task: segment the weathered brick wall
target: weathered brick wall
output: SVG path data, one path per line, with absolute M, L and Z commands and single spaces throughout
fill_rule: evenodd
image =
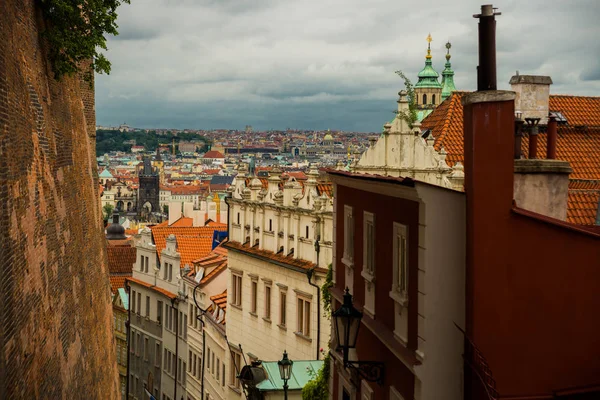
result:
M 33 0 L 0 0 L 0 343 L 0 399 L 31 399 L 35 398 L 70 399 L 118 398 L 118 374 L 115 359 L 109 284 L 106 267 L 95 155 L 95 118 L 93 89 L 75 77 L 56 82 L 52 77 L 40 37 L 42 20 Z

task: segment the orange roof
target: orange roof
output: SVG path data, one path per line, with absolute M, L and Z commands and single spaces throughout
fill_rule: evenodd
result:
M 276 254 L 270 251 L 264 250 L 257 247 L 249 247 L 238 242 L 234 241 L 229 241 L 222 246 L 224 246 L 229 249 L 251 254 L 258 256 L 262 258 L 289 265 L 290 266 L 300 268 L 306 270 L 311 269 L 316 267 L 316 264 L 312 262 L 300 259 L 296 259 L 291 256 L 287 256 L 282 254 Z M 326 272 L 326 270 L 322 268 L 316 268 L 317 271 L 322 272 Z
M 221 173 L 221 169 L 204 169 L 206 170 L 202 170 L 202 173 L 210 175 L 214 175 L 219 173 L 220 171 Z
M 138 229 L 126 229 L 125 232 L 126 235 L 134 235 L 138 234 Z
M 155 226 L 151 228 L 154 241 L 159 259 L 162 255 L 162 251 L 166 248 L 166 238 L 171 234 L 175 235 L 177 242 L 177 250 L 181 256 L 181 265 L 182 269 L 186 265 L 192 265 L 192 261 L 209 254 L 212 249 L 213 232 L 217 228 L 208 226 L 204 227 L 188 227 L 166 226 Z
M 107 247 L 131 247 L 131 238 L 127 238 L 125 239 L 107 240 Z
M 267 189 L 268 187 L 268 179 L 266 178 L 256 178 L 260 180 L 263 189 Z M 248 188 L 251 182 L 254 178 L 247 177 L 245 180 L 245 184 Z
M 210 220 L 204 225 L 207 226 L 218 228 L 227 228 L 227 224 L 213 221 L 211 220 Z
M 115 294 L 119 288 L 124 288 L 125 286 L 125 282 L 128 277 L 129 276 L 124 275 L 122 276 L 109 276 L 109 277 L 111 288 L 112 293 Z
M 321 196 L 324 192 L 328 197 L 332 198 L 333 196 L 333 184 L 330 182 L 324 182 L 322 183 L 318 183 L 317 188 L 318 194 Z
M 213 150 L 206 152 L 205 155 L 204 154 L 203 158 L 225 158 L 223 154 L 221 152 Z
M 109 274 L 117 274 L 126 273 L 131 274 L 134 265 L 136 261 L 136 247 L 107 247 L 107 253 Z
M 584 225 L 595 225 L 599 206 L 600 196 L 600 190 L 569 190 L 568 197 L 567 221 L 572 223 Z
M 560 112 L 567 120 L 568 125 L 573 126 L 591 126 L 600 127 L 600 97 L 592 97 L 565 95 L 550 95 L 549 105 L 550 111 L 556 112 Z
M 192 227 L 193 225 L 193 219 L 191 218 L 182 216 L 178 220 L 174 221 L 171 225 L 168 226 L 175 227 Z
M 227 291 L 226 289 L 223 293 L 216 295 L 210 297 L 210 300 L 216 304 L 219 308 L 226 309 L 227 299 Z
M 173 299 L 177 298 L 177 295 L 171 292 L 159 287 L 153 285 L 138 279 L 131 277 L 127 277 L 126 281 L 132 282 L 153 290 L 166 296 L 171 299 Z

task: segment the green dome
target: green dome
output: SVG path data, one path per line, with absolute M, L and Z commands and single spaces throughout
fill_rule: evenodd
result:
M 430 57 L 426 59 L 425 67 L 419 72 L 418 77 L 418 81 L 415 86 L 415 88 L 441 88 L 442 86 L 438 80 L 439 74 L 432 66 L 432 62 Z
M 455 86 L 453 78 L 454 76 L 454 72 L 452 69 L 450 61 L 451 56 L 449 52 L 451 45 L 449 41 L 446 45 L 447 51 L 445 68 L 442 73 L 443 78 L 442 79 L 442 101 L 449 97 L 451 93 L 457 90 Z

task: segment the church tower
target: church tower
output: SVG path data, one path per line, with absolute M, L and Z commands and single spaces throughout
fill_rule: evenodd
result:
M 425 65 L 418 75 L 418 81 L 414 87 L 415 94 L 418 113 L 418 120 L 420 121 L 428 115 L 441 102 L 442 92 L 442 86 L 438 80 L 439 74 L 432 66 L 432 59 L 430 46 L 432 39 L 430 33 L 426 39 L 428 42 L 428 47 L 427 54 L 425 58 Z
M 453 78 L 454 76 L 454 72 L 452 69 L 450 61 L 451 56 L 449 52 L 451 47 L 451 43 L 447 42 L 445 46 L 447 49 L 446 60 L 445 67 L 442 73 L 442 83 L 441 81 L 442 88 L 441 97 L 441 101 L 443 101 L 450 96 L 453 92 L 457 90 L 455 86 Z

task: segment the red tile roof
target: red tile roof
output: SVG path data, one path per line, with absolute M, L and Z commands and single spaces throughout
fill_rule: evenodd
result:
M 175 235 L 177 242 L 177 250 L 181 256 L 181 269 L 186 265 L 192 265 L 192 261 L 202 257 L 208 255 L 212 249 L 213 233 L 217 228 L 208 226 L 204 227 L 191 227 L 155 226 L 151 228 L 154 241 L 159 259 L 162 255 L 162 251 L 166 248 L 166 238 L 171 234 Z
M 332 198 L 333 196 L 333 184 L 330 182 L 324 182 L 322 183 L 318 183 L 317 188 L 318 194 L 321 196 L 324 192 L 328 197 Z
M 215 159 L 218 158 L 225 158 L 223 154 L 221 152 L 213 150 L 206 152 L 203 158 Z
M 204 225 L 207 226 L 214 227 L 218 229 L 226 230 L 227 229 L 227 225 L 226 223 L 216 222 L 211 220 L 207 220 L 209 221 Z
M 549 108 L 553 112 L 560 112 L 567 120 L 568 125 L 573 126 L 577 126 L 600 127 L 600 97 L 592 97 L 565 95 L 550 95 Z
M 584 225 L 595 225 L 596 221 L 600 198 L 600 190 L 569 190 L 568 197 L 567 222 Z
M 153 285 L 138 279 L 131 277 L 130 277 L 125 280 L 137 284 L 153 290 L 166 296 L 171 299 L 173 299 L 177 298 L 177 295 L 165 289 Z
M 191 218 L 181 216 L 178 220 L 174 221 L 171 225 L 168 226 L 175 227 L 193 227 L 193 219 Z
M 249 247 L 238 242 L 234 241 L 229 241 L 223 245 L 228 249 L 255 255 L 265 259 L 286 264 L 290 266 L 300 268 L 306 270 L 311 269 L 316 267 L 316 264 L 312 262 L 300 259 L 294 259 L 293 257 L 280 254 L 276 254 L 270 251 L 260 249 L 256 247 Z M 324 268 L 316 268 L 317 271 L 322 272 L 327 272 Z
M 124 288 L 125 286 L 125 280 L 129 277 L 127 276 L 109 276 L 110 283 L 111 287 L 111 290 L 113 294 L 117 293 L 118 289 L 120 288 Z
M 126 273 L 131 274 L 134 265 L 136 261 L 136 247 L 107 247 L 107 253 L 109 274 L 119 274 Z

